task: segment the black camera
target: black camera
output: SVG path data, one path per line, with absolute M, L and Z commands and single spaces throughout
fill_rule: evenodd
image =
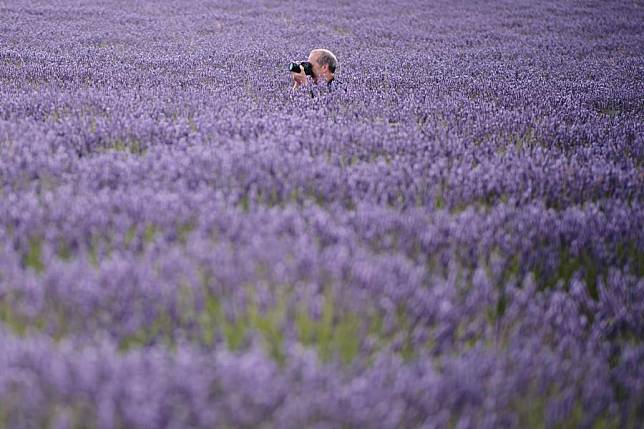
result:
M 313 76 L 313 67 L 311 63 L 309 62 L 303 62 L 299 63 L 291 62 L 289 65 L 289 71 L 291 72 L 300 73 L 301 71 L 300 65 L 304 70 L 305 74 L 309 76 Z

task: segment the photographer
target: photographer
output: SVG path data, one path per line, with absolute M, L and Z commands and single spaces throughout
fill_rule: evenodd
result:
M 308 56 L 308 63 L 297 64 L 292 62 L 289 68 L 294 82 L 293 89 L 297 89 L 301 86 L 305 86 L 308 82 L 307 75 L 310 75 L 314 83 L 318 83 L 322 79 L 326 82 L 329 89 L 333 89 L 334 75 L 337 64 L 337 59 L 333 53 L 326 49 L 313 49 Z M 299 65 L 299 73 L 297 71 Z

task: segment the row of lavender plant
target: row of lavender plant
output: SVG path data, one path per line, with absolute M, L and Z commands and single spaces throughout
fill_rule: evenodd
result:
M 3 333 L 3 370 L 0 377 L 5 409 L 9 409 L 7 424 L 53 425 L 63 426 L 95 424 L 100 427 L 258 426 L 301 427 L 315 422 L 327 426 L 393 427 L 408 426 L 444 427 L 457 418 L 462 426 L 478 427 L 601 424 L 609 426 L 636 424 L 642 353 L 623 332 L 634 326 L 641 330 L 641 320 L 632 312 L 642 311 L 641 305 L 633 306 L 631 299 L 641 303 L 643 288 L 635 279 L 614 271 L 599 302 L 585 295 L 584 286 L 574 283 L 568 292 L 560 289 L 547 294 L 536 292 L 534 284 L 508 288 L 511 298 L 503 318 L 491 325 L 487 317 L 496 289 L 480 273 L 474 276 L 475 287 L 465 300 L 442 300 L 440 325 L 447 327 L 467 312 L 467 323 L 461 325 L 461 337 L 455 346 L 449 334 L 432 336 L 435 345 L 407 361 L 392 347 L 371 358 L 367 356 L 348 370 L 321 362 L 318 354 L 300 343 L 286 340 L 282 365 L 267 356 L 262 343 L 252 343 L 246 352 L 239 354 L 222 347 L 211 353 L 180 340 L 172 347 L 158 344 L 121 353 L 111 341 L 99 334 L 90 342 L 67 339 L 56 341 L 35 333 L 21 339 Z M 604 339 L 612 338 L 613 346 L 623 347 L 618 363 L 609 364 L 616 354 Z M 455 283 L 433 286 L 454 298 Z M 622 398 L 615 397 L 606 386 L 619 384 Z M 588 304 L 595 317 L 592 323 L 580 306 Z M 413 343 L 424 341 L 414 336 Z

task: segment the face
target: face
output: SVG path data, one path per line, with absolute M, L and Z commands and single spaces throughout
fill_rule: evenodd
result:
M 320 66 L 318 59 L 320 54 L 315 52 L 311 52 L 308 58 L 308 62 L 312 63 L 313 76 L 316 80 L 319 76 L 325 74 L 328 69 L 328 65 Z

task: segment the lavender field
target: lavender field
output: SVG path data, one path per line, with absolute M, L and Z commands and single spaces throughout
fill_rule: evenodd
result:
M 644 424 L 644 7 L 643 1 L 321 1 L 33 1 L 0 1 L 0 428 L 639 428 Z M 335 92 L 313 84 L 293 91 L 288 62 L 305 60 L 311 48 L 330 48 L 339 58 Z

